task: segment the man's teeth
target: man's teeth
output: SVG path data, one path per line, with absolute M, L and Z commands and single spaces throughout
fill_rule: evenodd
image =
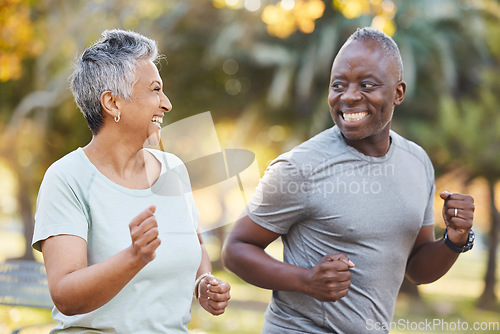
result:
M 157 126 L 161 128 L 162 118 L 163 117 L 159 117 L 155 116 L 154 118 L 153 116 L 152 122 L 157 125 Z
M 343 113 L 343 117 L 345 121 L 349 122 L 358 121 L 366 117 L 369 114 L 366 112 L 357 112 L 355 113 Z

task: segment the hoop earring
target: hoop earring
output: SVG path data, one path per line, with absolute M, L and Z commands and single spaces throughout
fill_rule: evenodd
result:
M 117 124 L 120 120 L 120 116 L 122 115 L 118 114 L 115 118 L 114 116 L 114 120 Z

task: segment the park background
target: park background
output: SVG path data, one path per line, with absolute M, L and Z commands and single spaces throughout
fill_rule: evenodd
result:
M 472 251 L 463 255 L 449 273 L 437 282 L 417 288 L 408 283 L 398 298 L 395 320 L 422 321 L 436 319 L 451 322 L 500 322 L 497 248 L 500 231 L 499 205 L 500 175 L 500 3 L 494 0 L 217 0 L 93 0 L 0 0 L 0 262 L 15 258 L 34 259 L 30 244 L 37 191 L 44 173 L 50 164 L 75 148 L 86 145 L 91 137 L 84 118 L 75 106 L 67 80 L 76 56 L 98 39 L 102 30 L 117 28 L 135 30 L 158 41 L 160 51 L 167 58 L 159 65 L 166 93 L 175 108 L 165 116 L 165 126 L 209 110 L 221 149 L 244 149 L 254 153 L 260 176 L 273 158 L 332 125 L 327 103 L 329 75 L 333 57 L 347 37 L 358 27 L 373 26 L 394 37 L 401 50 L 408 89 L 405 101 L 395 112 L 393 130 L 425 147 L 435 166 L 437 193 L 443 190 L 472 193 L 476 200 L 476 245 Z M 204 235 L 217 274 L 232 284 L 232 299 L 225 315 L 215 318 L 193 306 L 190 327 L 193 333 L 259 333 L 270 292 L 246 284 L 222 267 L 220 260 L 221 245 L 234 220 L 233 193 L 221 191 L 215 196 L 199 194 L 197 201 L 209 227 Z M 50 321 L 50 310 L 0 305 L 0 334 L 22 326 Z M 436 236 L 442 236 L 441 201 L 436 197 Z M 275 241 L 268 251 L 279 259 L 281 255 L 280 243 Z M 475 331 L 445 330 L 437 328 L 434 332 L 471 333 Z M 418 333 L 423 332 L 400 328 L 393 333 Z M 498 333 L 498 329 L 475 333 Z

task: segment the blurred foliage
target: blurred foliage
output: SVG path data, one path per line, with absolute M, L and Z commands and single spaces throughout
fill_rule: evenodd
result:
M 3 0 L 0 9 L 0 82 L 4 82 L 10 80 L 16 80 L 20 78 L 22 73 L 22 60 L 26 57 L 37 57 L 43 50 L 43 45 L 39 40 L 35 38 L 35 31 L 34 24 L 31 18 L 31 14 L 30 3 L 33 1 L 21 0 Z
M 500 94 L 500 84 L 497 79 L 500 74 L 500 27 L 498 23 L 500 18 L 500 5 L 491 8 L 492 11 L 485 15 L 482 28 L 484 43 L 481 47 L 487 56 L 476 70 L 471 75 L 477 83 L 462 90 L 458 89 L 445 91 L 439 96 L 436 107 L 437 111 L 431 123 L 421 120 L 416 121 L 409 127 L 422 145 L 427 148 L 434 162 L 440 167 L 444 167 L 448 169 L 461 169 L 471 178 L 482 176 L 489 181 L 494 182 L 500 179 L 500 120 L 497 112 Z M 435 140 L 437 135 L 440 140 Z
M 500 4 L 494 0 L 253 0 L 176 1 L 172 0 L 37 0 L 1 0 L 0 13 L 0 177 L 0 227 L 12 226 L 12 221 L 23 220 L 27 241 L 33 224 L 32 216 L 37 190 L 45 170 L 54 161 L 79 146 L 83 146 L 92 138 L 84 119 L 75 106 L 67 82 L 75 57 L 98 38 L 103 30 L 117 28 L 136 30 L 156 40 L 167 61 L 160 64 L 160 73 L 174 110 L 164 118 L 170 123 L 210 109 L 222 148 L 246 148 L 256 154 L 261 172 L 279 154 L 333 124 L 328 111 L 327 98 L 331 62 L 342 43 L 358 27 L 373 26 L 393 36 L 400 47 L 405 67 L 404 78 L 408 85 L 406 100 L 396 111 L 392 127 L 401 134 L 420 143 L 432 158 L 438 175 L 459 167 L 470 178 L 481 176 L 497 180 L 500 174 L 498 157 L 500 125 L 496 113 L 500 101 L 500 87 L 496 79 L 500 73 Z

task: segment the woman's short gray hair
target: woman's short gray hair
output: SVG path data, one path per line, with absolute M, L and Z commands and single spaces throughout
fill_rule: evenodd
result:
M 104 117 L 102 113 L 100 99 L 103 92 L 110 91 L 112 95 L 130 99 L 135 78 L 135 72 L 139 60 L 145 60 L 156 61 L 158 57 L 158 49 L 155 41 L 135 32 L 122 30 L 107 30 L 102 33 L 101 39 L 85 50 L 75 65 L 75 69 L 71 77 L 71 88 L 76 102 L 86 119 L 93 134 L 97 134 L 103 124 Z

